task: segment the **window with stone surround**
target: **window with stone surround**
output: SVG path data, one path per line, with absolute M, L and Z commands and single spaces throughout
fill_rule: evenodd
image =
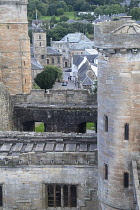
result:
M 70 185 L 54 184 L 46 184 L 46 192 L 47 196 L 46 197 L 47 203 L 47 207 L 54 207 L 52 208 L 61 207 L 67 207 L 71 208 L 73 207 L 77 207 L 77 186 L 75 185 Z
M 107 180 L 108 180 L 108 165 L 106 164 L 104 164 L 104 179 Z
M 105 132 L 108 132 L 108 116 L 106 115 L 104 115 L 104 128 Z
M 129 124 L 127 122 L 124 126 L 124 140 L 129 140 Z
M 129 186 L 129 174 L 130 173 L 126 172 L 124 174 L 124 188 L 128 188 Z
M 41 55 L 41 59 L 44 59 L 44 55 Z
M 39 35 L 39 39 L 41 39 L 41 35 Z
M 47 59 L 47 64 L 49 64 L 49 59 Z
M 0 185 L 0 206 L 3 206 L 3 194 L 2 185 Z

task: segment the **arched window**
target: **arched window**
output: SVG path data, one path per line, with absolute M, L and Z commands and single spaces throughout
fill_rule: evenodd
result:
M 129 124 L 127 122 L 124 126 L 124 138 L 125 140 L 129 140 Z
M 105 132 L 108 132 L 108 116 L 104 115 L 104 128 Z
M 106 164 L 104 164 L 104 179 L 107 180 L 108 180 L 108 165 Z
M 130 173 L 126 172 L 124 174 L 124 188 L 128 188 L 129 186 L 129 174 Z

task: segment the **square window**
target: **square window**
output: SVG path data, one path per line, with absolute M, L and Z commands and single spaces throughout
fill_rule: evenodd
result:
M 77 186 L 75 185 L 70 185 L 54 184 L 50 184 L 48 185 L 46 184 L 47 203 L 47 207 L 55 207 L 53 208 L 60 207 L 67 207 L 71 208 L 73 207 L 77 207 Z

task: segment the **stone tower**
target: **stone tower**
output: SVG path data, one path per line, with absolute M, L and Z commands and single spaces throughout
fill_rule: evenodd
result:
M 133 209 L 132 176 L 131 163 L 134 158 L 139 155 L 140 145 L 140 70 L 140 26 L 138 25 L 127 17 L 118 21 L 100 23 L 95 26 L 95 46 L 99 51 L 98 74 L 98 164 L 98 195 L 100 202 L 100 209 L 106 210 L 121 209 Z
M 8 90 L 10 94 L 14 94 L 27 93 L 31 90 L 32 83 L 31 85 L 31 72 L 30 49 L 30 43 L 28 35 L 27 9 L 27 6 L 28 0 L 1 0 L 0 3 L 0 67 L 1 71 L 0 76 L 0 80 L 4 83 Z
M 39 61 L 42 66 L 45 66 L 47 61 L 47 56 L 46 41 L 46 31 L 42 29 L 34 29 L 33 34 L 33 40 L 34 54 L 35 58 Z

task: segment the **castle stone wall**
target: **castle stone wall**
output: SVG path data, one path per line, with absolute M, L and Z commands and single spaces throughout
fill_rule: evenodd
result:
M 0 132 L 0 184 L 3 188 L 3 210 L 9 210 L 13 209 L 20 210 L 28 209 L 29 210 L 35 210 L 53 209 L 51 208 L 47 208 L 47 203 L 46 184 L 56 184 L 77 185 L 77 207 L 70 208 L 66 208 L 57 207 L 57 209 L 74 210 L 91 210 L 88 203 L 93 202 L 92 210 L 97 210 L 98 209 L 97 188 L 97 154 L 96 141 L 93 142 L 92 135 L 86 135 L 51 133 L 48 134 L 42 133 L 4 132 Z
M 98 24 L 95 38 L 95 46 L 99 49 L 98 74 L 98 153 L 98 162 L 99 160 L 98 169 L 98 195 L 101 202 L 101 209 L 133 209 L 133 186 L 131 162 L 135 156 L 139 156 L 139 147 L 140 135 L 139 131 L 140 117 L 139 105 L 140 107 L 140 88 L 139 84 L 140 74 L 140 48 L 139 43 L 140 37 L 139 24 L 127 22 L 121 26 L 119 21 L 115 30 L 116 25 L 113 21 L 108 24 L 108 28 L 106 29 L 107 24 Z M 103 37 L 101 47 L 101 41 L 98 37 Z M 128 179 L 124 178 L 126 172 Z M 126 131 L 129 136 L 125 137 Z M 124 128 L 127 124 L 128 129 Z M 99 32 L 98 36 L 97 36 L 97 32 Z M 104 167 L 107 166 L 107 169 Z
M 9 131 L 13 129 L 13 106 L 10 96 L 5 87 L 1 82 L 0 84 L 0 131 Z
M 29 103 L 33 104 L 34 103 L 38 103 L 54 104 L 63 104 L 63 105 L 67 104 L 71 105 L 69 104 L 77 105 L 75 104 L 84 105 L 97 105 L 97 96 L 96 94 L 92 94 L 87 90 L 51 90 L 51 89 L 46 92 L 43 90 L 31 90 L 30 94 L 19 94 L 12 97 L 15 103 L 15 104 L 22 103 Z
M 1 1 L 0 4 L 0 11 L 1 9 L 0 18 L 0 55 L 1 61 L 0 65 L 1 71 L 1 81 L 4 83 L 8 90 L 10 94 L 24 93 L 28 93 L 31 89 L 32 85 L 31 80 L 31 72 L 30 49 L 30 41 L 28 35 L 27 9 L 27 1 L 19 0 L 21 1 L 17 1 L 11 0 L 13 1 Z

